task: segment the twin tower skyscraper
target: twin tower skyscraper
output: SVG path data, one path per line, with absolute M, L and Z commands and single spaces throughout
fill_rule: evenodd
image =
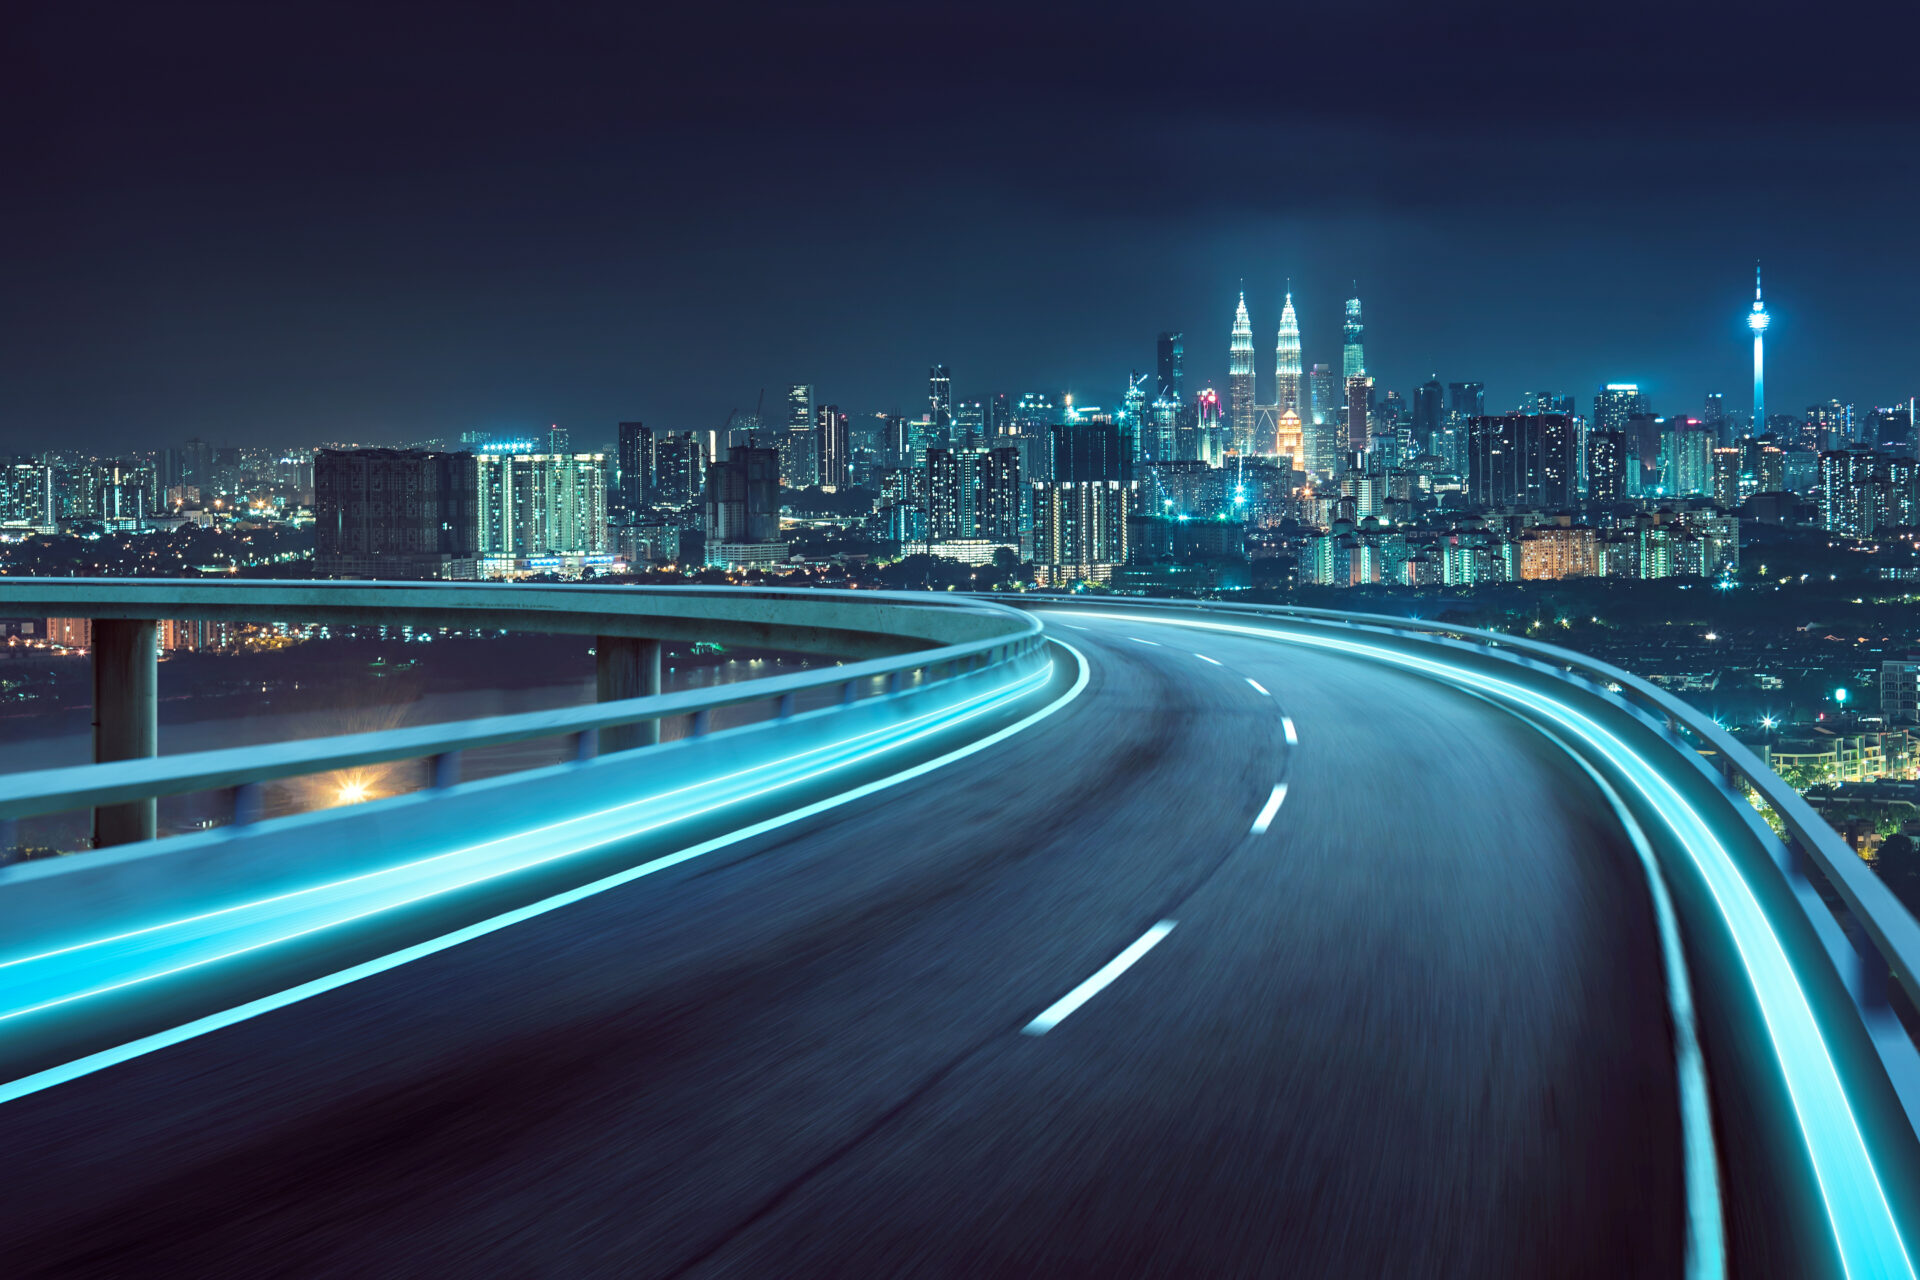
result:
M 1236 447 L 1244 454 L 1270 452 L 1290 456 L 1297 467 L 1307 465 L 1303 453 L 1303 423 L 1319 405 L 1310 405 L 1305 397 L 1300 330 L 1289 287 L 1284 297 L 1274 361 L 1274 398 L 1265 405 L 1258 401 L 1252 326 L 1243 291 L 1240 295 L 1231 333 L 1229 384 L 1229 419 Z M 1355 298 L 1347 302 L 1345 378 L 1364 372 L 1359 299 Z

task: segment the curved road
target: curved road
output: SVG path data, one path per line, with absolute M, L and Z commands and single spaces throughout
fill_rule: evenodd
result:
M 1658 938 L 1636 857 L 1592 783 L 1529 727 L 1477 700 L 1415 677 L 1318 651 L 1164 625 L 1054 615 L 1049 626 L 1087 656 L 1092 682 L 1061 714 L 958 764 L 734 848 L 289 1007 L 0 1107 L 0 1235 L 8 1275 L 373 1276 L 1295 1275 L 1304 1276 L 1680 1275 L 1684 1228 L 1679 1121 Z

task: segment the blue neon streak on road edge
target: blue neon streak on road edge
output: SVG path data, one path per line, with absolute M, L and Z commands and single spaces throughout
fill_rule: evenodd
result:
M 977 741 L 920 764 L 741 829 L 381 957 L 152 1035 L 5 1083 L 0 1085 L 0 1105 L 378 974 L 740 842 L 904 783 L 988 748 L 1048 718 L 1079 697 L 1091 679 L 1086 657 L 1074 646 L 1057 638 L 1054 642 L 1072 654 L 1079 668 L 1075 683 L 1061 697 L 1020 720 Z
M 1549 716 L 1613 760 L 1668 823 L 1698 868 L 1729 930 L 1758 1002 L 1814 1169 L 1842 1267 L 1847 1275 L 1882 1276 L 1896 1260 L 1905 1276 L 1915 1276 L 1914 1266 L 1836 1065 L 1780 938 L 1736 864 L 1703 820 L 1655 767 L 1597 722 L 1546 695 L 1470 669 L 1339 638 L 1272 625 L 1255 627 L 1205 621 L 1082 612 L 1086 616 L 1133 622 L 1152 621 L 1277 640 L 1354 654 L 1421 672 L 1452 685 L 1472 685 Z M 1846 1132 L 1835 1136 L 1812 1124 L 1808 1115 L 1809 1089 L 1823 1093 L 1846 1122 Z M 1880 1212 L 1855 1195 L 1836 1198 L 1835 1179 L 1869 1184 Z M 1818 1049 L 1818 1061 L 1788 1054 L 1789 1046 L 1803 1050 L 1807 1041 Z M 1797 1034 L 1782 1028 L 1783 1017 L 1800 1024 Z M 1759 964 L 1780 985 L 1763 984 Z M 1749 942 L 1770 944 L 1771 950 L 1750 951 Z M 1741 922 L 1760 931 L 1750 940 Z M 1732 901 L 1722 893 L 1723 886 L 1741 896 Z M 1840 1204 L 1848 1210 L 1846 1227 L 1841 1223 Z M 1691 840 L 1676 818 L 1694 831 Z
M 38 962 L 298 898 L 398 874 L 569 827 L 597 821 L 626 810 L 654 806 L 667 799 L 721 783 L 789 767 L 808 758 L 844 750 L 873 739 L 895 737 L 880 750 L 896 747 L 925 734 L 899 735 L 929 721 L 942 721 L 941 730 L 972 717 L 954 715 L 968 708 L 991 703 L 1021 689 L 1022 685 L 1045 682 L 1045 671 L 970 696 L 950 706 L 792 754 L 778 757 L 719 777 L 711 777 L 555 822 L 336 880 L 321 883 L 27 955 L 0 960 L 0 969 Z M 524 870 L 581 850 L 575 849 L 496 872 L 433 892 L 444 892 Z M 629 831 L 616 838 L 627 838 L 702 815 L 710 810 L 700 809 Z M 754 798 L 816 775 L 787 778 L 762 791 L 730 798 L 726 804 Z M 36 1010 L 30 1008 L 0 1014 L 0 1021 Z M 865 758 L 864 754 L 828 767 L 836 769 Z M 610 838 L 595 838 L 585 849 L 602 847 Z
M 1593 781 L 1615 813 L 1640 859 L 1653 901 L 1666 971 L 1670 1017 L 1674 1027 L 1676 1068 L 1681 1108 L 1688 1229 L 1685 1274 L 1692 1280 L 1722 1280 L 1726 1274 L 1723 1204 L 1711 1107 L 1689 973 L 1677 918 L 1666 881 L 1644 829 L 1609 781 L 1556 732 L 1530 720 L 1528 725 L 1555 745 Z M 1461 688 L 1461 692 L 1499 707 L 1487 694 Z

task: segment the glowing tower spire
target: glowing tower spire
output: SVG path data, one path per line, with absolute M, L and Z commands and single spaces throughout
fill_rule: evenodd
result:
M 1754 386 L 1753 400 L 1754 408 L 1750 434 L 1755 436 L 1764 435 L 1767 429 L 1764 405 L 1764 369 L 1763 348 L 1764 334 L 1770 321 L 1762 300 L 1760 266 L 1756 262 L 1756 289 L 1748 324 L 1753 332 Z
M 1290 409 L 1297 413 L 1300 409 L 1300 382 L 1302 374 L 1300 334 L 1295 310 L 1292 302 L 1289 282 L 1280 321 L 1276 354 L 1276 391 L 1274 403 L 1281 414 Z
M 1235 448 L 1243 454 L 1250 450 L 1254 428 L 1255 392 L 1254 351 L 1251 324 L 1243 292 L 1240 296 L 1232 330 L 1230 349 L 1229 392 L 1230 427 Z

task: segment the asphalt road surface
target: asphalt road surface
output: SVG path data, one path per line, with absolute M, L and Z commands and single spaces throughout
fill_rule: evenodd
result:
M 1679 1275 L 1684 1231 L 1679 1114 L 1657 931 L 1636 857 L 1595 787 L 1530 728 L 1479 701 L 1411 676 L 1326 653 L 1163 625 L 1076 617 L 1051 623 L 1091 664 L 1084 696 L 1023 734 L 913 783 L 304 1002 L 0 1107 L 0 1270 L 11 1276 L 882 1276 L 1003 1275 L 1574 1276 Z

